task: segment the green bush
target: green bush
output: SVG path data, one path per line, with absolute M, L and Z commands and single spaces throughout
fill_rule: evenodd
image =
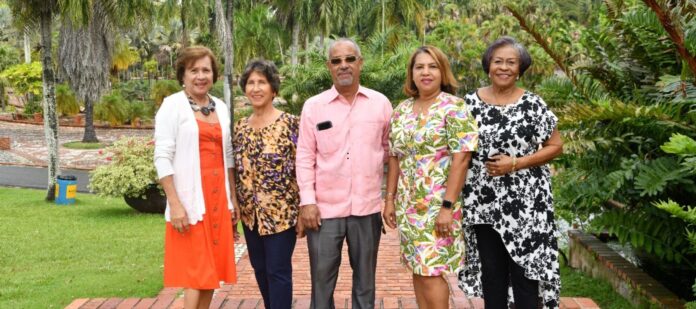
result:
M 154 106 L 152 103 L 141 101 L 136 101 L 127 103 L 127 122 L 133 124 L 136 120 L 141 120 L 151 119 L 153 115 L 152 116 L 152 111 Z
M 139 197 L 143 196 L 150 185 L 158 182 L 156 170 L 153 162 L 154 150 L 154 142 L 148 138 L 130 137 L 126 137 L 117 141 L 111 146 L 106 148 L 104 153 L 108 156 L 107 159 L 110 163 L 106 165 L 100 165 L 94 171 L 90 172 L 90 183 L 88 186 L 90 190 L 101 196 L 120 197 L 126 196 L 131 197 Z
M 130 80 L 122 82 L 118 83 L 115 83 L 113 87 L 114 90 L 119 90 L 123 98 L 128 101 L 145 101 L 150 99 L 150 94 L 151 86 L 149 81 L 145 80 Z
M 76 98 L 74 94 L 68 85 L 64 84 L 57 84 L 56 87 L 56 98 L 57 112 L 61 115 L 65 116 L 74 115 L 80 112 L 80 104 Z
M 128 103 L 121 95 L 120 91 L 114 89 L 111 93 L 102 97 L 100 102 L 94 106 L 94 119 L 108 122 L 112 125 L 122 125 L 128 118 Z
M 154 102 L 157 110 L 161 104 L 166 97 L 181 90 L 182 88 L 176 80 L 160 80 L 155 83 L 152 88 L 150 93 L 150 97 Z
M 29 101 L 25 103 L 23 113 L 26 115 L 30 116 L 36 113 L 44 114 L 43 113 L 43 108 L 40 101 L 35 99 Z

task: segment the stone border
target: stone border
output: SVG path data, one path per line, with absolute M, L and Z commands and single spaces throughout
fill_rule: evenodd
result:
M 629 262 L 594 236 L 585 233 L 579 230 L 569 230 L 569 262 L 571 267 L 580 269 L 594 278 L 600 278 L 606 280 L 613 286 L 614 290 L 634 305 L 642 308 L 657 306 L 661 308 L 683 308 L 685 305 L 684 301 L 653 278 Z
M 132 129 L 139 130 L 137 129 L 146 130 L 150 130 L 154 129 L 154 125 L 146 125 L 134 126 L 124 125 L 114 126 L 110 125 L 94 124 L 94 128 L 105 129 Z M 31 120 L 18 120 L 6 119 L 0 118 L 0 121 L 12 123 L 17 123 L 43 126 L 44 122 L 38 122 Z M 59 121 L 59 127 L 71 127 L 84 128 L 84 123 L 78 124 L 73 123 L 75 122 L 65 121 Z

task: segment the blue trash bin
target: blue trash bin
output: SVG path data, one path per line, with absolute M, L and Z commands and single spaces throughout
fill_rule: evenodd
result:
M 75 203 L 75 199 L 77 188 L 77 177 L 72 175 L 59 175 L 57 178 L 55 202 L 59 205 L 67 205 Z

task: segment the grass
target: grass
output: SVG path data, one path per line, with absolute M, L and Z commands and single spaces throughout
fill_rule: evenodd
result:
M 594 279 L 585 274 L 580 271 L 575 270 L 566 266 L 561 266 L 561 296 L 566 297 L 585 297 L 592 298 L 599 307 L 605 309 L 625 309 L 635 308 L 627 300 L 613 290 L 612 286 L 606 281 Z
M 0 308 L 63 308 L 75 298 L 108 297 L 150 297 L 157 294 L 162 288 L 162 270 L 164 226 L 162 215 L 139 214 L 126 205 L 122 199 L 101 198 L 90 194 L 78 194 L 76 205 L 60 206 L 43 201 L 44 192 L 40 190 L 0 188 L 0 266 Z
M 85 150 L 100 149 L 104 147 L 105 145 L 101 143 L 98 142 L 94 143 L 87 143 L 79 141 L 74 141 L 70 142 L 67 142 L 61 145 L 64 147 L 70 149 L 80 149 Z
M 137 213 L 125 204 L 122 199 L 101 198 L 90 194 L 78 194 L 76 205 L 60 206 L 43 201 L 44 190 L 6 188 L 0 187 L 0 282 L 0 308 L 63 308 L 75 298 L 114 297 L 152 297 L 162 289 L 162 268 L 164 224 L 162 215 Z M 564 266 L 561 268 L 562 296 L 590 297 L 602 308 L 633 308 L 630 304 L 613 290 L 607 282 L 590 278 L 584 274 Z

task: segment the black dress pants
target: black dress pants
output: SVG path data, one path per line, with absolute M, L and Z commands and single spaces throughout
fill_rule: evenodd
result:
M 529 279 L 524 276 L 524 269 L 512 260 L 498 232 L 490 225 L 474 225 L 474 227 L 481 264 L 483 296 L 486 309 L 499 309 L 508 308 L 507 300 L 509 283 L 512 283 L 515 306 L 516 309 L 526 309 L 537 308 L 539 304 L 539 298 L 538 281 Z

